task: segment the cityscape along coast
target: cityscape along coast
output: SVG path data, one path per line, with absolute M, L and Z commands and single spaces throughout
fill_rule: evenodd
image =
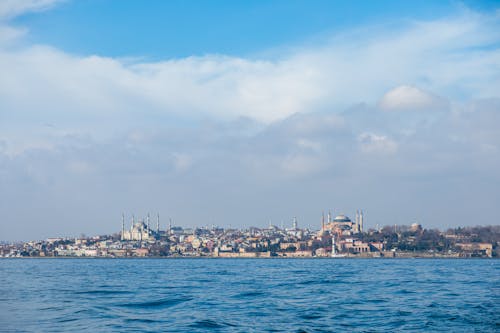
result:
M 433 258 L 466 258 L 473 257 L 490 258 L 499 256 L 500 226 L 461 227 L 442 231 L 435 229 L 425 229 L 419 224 L 389 226 L 364 229 L 364 217 L 362 211 L 357 211 L 354 222 L 343 213 L 334 217 L 329 213 L 323 216 L 319 230 L 300 228 L 297 219 L 293 218 L 292 227 L 277 226 L 270 224 L 265 228 L 252 227 L 245 229 L 238 229 L 215 227 L 184 228 L 170 224 L 163 230 L 160 229 L 160 220 L 158 214 L 153 224 L 149 214 L 143 219 L 131 218 L 130 226 L 125 227 L 125 215 L 122 216 L 121 232 L 115 234 L 89 237 L 63 238 L 59 237 L 36 241 L 5 243 L 0 244 L 0 257 L 105 257 L 109 258 L 128 257 L 203 257 L 226 258 L 264 258 L 279 257 L 294 258 L 307 257 L 324 258 L 329 257 L 382 258 L 406 258 L 410 257 Z

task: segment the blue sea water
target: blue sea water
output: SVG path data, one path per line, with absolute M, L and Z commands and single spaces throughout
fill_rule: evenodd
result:
M 0 332 L 59 332 L 64 331 L 125 332 L 336 332 L 439 331 L 462 332 L 500 332 L 500 260 L 378 259 L 6 259 L 0 261 Z

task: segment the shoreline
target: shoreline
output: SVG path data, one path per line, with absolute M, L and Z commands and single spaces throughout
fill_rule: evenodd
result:
M 436 256 L 432 257 L 428 256 L 416 256 L 412 257 L 408 256 L 394 257 L 355 257 L 357 256 L 333 258 L 335 257 L 285 257 L 280 256 L 272 257 L 224 257 L 202 256 L 153 256 L 143 257 L 135 256 L 113 257 L 91 256 L 63 256 L 55 257 L 51 256 L 47 257 L 40 256 L 34 257 L 0 257 L 0 260 L 5 259 L 5 260 L 14 259 L 49 259 L 47 260 L 56 259 L 101 259 L 112 260 L 121 259 L 138 259 L 142 260 L 155 259 L 175 260 L 180 259 L 211 259 L 226 260 L 235 259 L 250 260 L 254 259 L 275 260 L 349 260 L 353 259 L 356 260 L 368 260 L 372 259 L 377 260 L 393 260 L 416 259 L 434 260 L 438 259 L 457 260 L 491 260 L 500 259 L 499 257 L 467 257 L 445 256 Z

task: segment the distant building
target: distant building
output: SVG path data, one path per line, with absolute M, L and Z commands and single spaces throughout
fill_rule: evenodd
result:
M 410 231 L 415 232 L 417 232 L 422 231 L 422 227 L 421 225 L 417 223 L 412 223 L 410 227 Z
M 158 232 L 153 231 L 150 227 L 149 218 L 148 214 L 147 222 L 141 221 L 136 223 L 134 216 L 132 219 L 131 225 L 129 230 L 125 230 L 124 223 L 124 217 L 122 217 L 122 225 L 121 240 L 136 241 L 152 241 L 156 240 L 159 235 Z
M 457 243 L 455 247 L 459 248 L 464 256 L 483 256 L 492 257 L 493 249 L 493 244 L 489 243 Z
M 364 219 L 362 211 L 356 211 L 356 219 L 354 223 L 348 216 L 342 214 L 338 215 L 331 221 L 331 215 L 332 214 L 328 213 L 328 219 L 326 223 L 325 223 L 323 215 L 321 234 L 325 233 L 326 231 L 339 235 L 348 235 L 355 234 L 359 233 L 363 231 L 363 219 Z

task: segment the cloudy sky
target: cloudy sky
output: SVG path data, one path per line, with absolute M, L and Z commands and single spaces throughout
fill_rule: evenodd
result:
M 163 228 L 171 217 L 177 226 L 265 226 L 270 223 L 289 225 L 296 215 L 300 226 L 318 227 L 323 210 L 353 216 L 357 209 L 364 209 L 367 226 L 420 222 L 426 227 L 444 228 L 462 225 L 499 224 L 500 176 L 500 6 L 493 1 L 346 2 L 318 1 L 190 1 L 112 1 L 0 0 L 0 240 L 42 239 L 47 237 L 103 234 L 120 231 L 121 214 L 143 216 L 159 212 Z

